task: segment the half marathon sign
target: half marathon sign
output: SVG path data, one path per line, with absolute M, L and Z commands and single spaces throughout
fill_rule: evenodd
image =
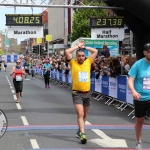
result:
M 8 27 L 8 38 L 38 38 L 36 37 L 40 38 L 43 38 L 43 27 L 41 26 L 35 27 L 37 26 L 10 26 L 12 27 Z
M 120 41 L 122 41 L 124 38 L 124 28 L 94 28 L 96 29 L 91 29 L 91 38 L 94 39 L 116 39 Z

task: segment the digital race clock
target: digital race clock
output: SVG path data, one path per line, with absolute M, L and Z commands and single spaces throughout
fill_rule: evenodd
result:
M 124 21 L 123 17 L 93 17 L 89 18 L 89 27 L 94 28 L 123 28 L 124 26 Z
M 40 14 L 5 14 L 6 18 L 6 26 L 42 26 L 42 15 Z

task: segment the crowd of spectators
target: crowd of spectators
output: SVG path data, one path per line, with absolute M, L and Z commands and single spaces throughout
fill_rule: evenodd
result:
M 133 64 L 136 62 L 136 54 L 131 55 L 133 56 L 127 55 L 122 55 L 122 57 L 119 53 L 116 57 L 111 56 L 109 50 L 106 45 L 104 45 L 101 53 L 99 54 L 98 55 L 91 67 L 91 72 L 95 72 L 96 74 L 96 78 L 98 79 L 100 75 L 103 76 L 108 76 L 116 78 L 119 75 L 128 75 L 128 73 Z M 28 62 L 30 68 L 42 68 L 43 64 L 44 64 L 46 59 L 48 59 L 51 65 L 51 70 L 55 69 L 59 71 L 60 72 L 62 72 L 62 70 L 65 70 L 64 75 L 68 75 L 70 68 L 64 55 L 52 55 L 48 57 L 46 56 L 36 57 L 32 55 L 27 55 L 29 56 L 24 56 L 20 57 L 22 60 L 22 62 Z

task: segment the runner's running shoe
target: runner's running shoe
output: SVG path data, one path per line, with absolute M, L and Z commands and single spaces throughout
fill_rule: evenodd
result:
M 80 138 L 81 133 L 79 129 L 76 134 L 76 137 Z
M 141 142 L 138 142 L 137 141 L 135 150 L 142 150 L 142 147 Z
M 81 132 L 80 139 L 82 144 L 85 144 L 87 141 L 86 134 L 82 133 Z

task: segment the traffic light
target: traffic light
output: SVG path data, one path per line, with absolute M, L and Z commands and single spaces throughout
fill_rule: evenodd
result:
M 46 44 L 45 42 L 45 52 L 48 52 L 47 42 Z
M 33 46 L 33 53 L 38 53 L 38 51 L 37 46 Z

